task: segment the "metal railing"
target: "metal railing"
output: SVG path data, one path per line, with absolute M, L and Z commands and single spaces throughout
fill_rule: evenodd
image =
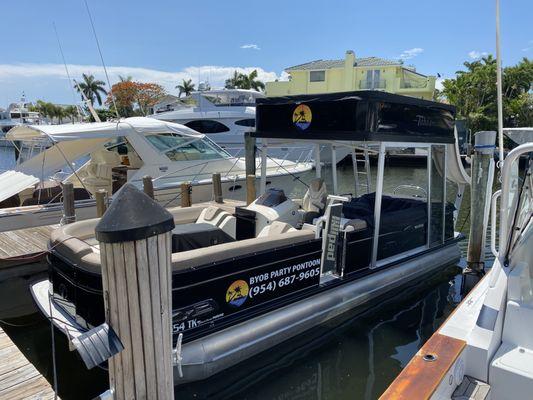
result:
M 377 89 L 385 89 L 386 87 L 386 80 L 371 80 L 373 81 L 361 80 L 359 84 L 359 88 L 362 89 L 366 89 L 370 90 Z
M 428 87 L 428 81 L 422 81 L 408 80 L 402 79 L 400 82 L 400 88 L 403 89 L 423 89 Z

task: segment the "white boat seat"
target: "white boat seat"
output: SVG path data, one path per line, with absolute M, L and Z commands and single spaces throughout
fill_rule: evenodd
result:
M 356 231 L 365 230 L 368 226 L 368 225 L 366 221 L 362 219 L 350 219 L 344 224 L 344 228 L 347 229 L 349 228 L 347 227 L 351 227 L 351 230 Z
M 235 239 L 236 237 L 236 218 L 226 211 L 218 207 L 214 206 L 210 206 L 202 211 L 196 222 L 197 223 L 206 223 L 210 224 L 219 228 L 229 235 Z
M 274 221 L 270 224 L 264 227 L 257 236 L 258 237 L 263 237 L 275 235 L 279 235 L 288 232 L 297 231 L 297 229 L 296 229 L 290 225 L 290 224 L 278 221 Z
M 311 181 L 308 189 L 304 196 L 302 203 L 302 208 L 305 212 L 303 223 L 311 223 L 313 219 L 317 218 L 323 214 L 327 203 L 327 189 L 324 180 L 320 178 L 316 178 Z

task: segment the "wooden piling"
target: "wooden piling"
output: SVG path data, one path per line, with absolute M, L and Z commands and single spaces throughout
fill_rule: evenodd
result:
M 247 205 L 251 204 L 256 198 L 256 185 L 255 187 L 256 176 L 254 175 L 247 175 L 246 180 L 247 199 L 246 201 Z
M 180 187 L 181 189 L 181 207 L 189 207 L 192 205 L 191 196 L 192 191 L 192 187 L 190 182 L 183 182 Z
M 63 215 L 62 224 L 69 224 L 75 222 L 76 218 L 75 213 L 74 190 L 73 183 L 69 182 L 65 182 L 62 189 L 63 201 L 63 206 L 64 210 Z
M 462 293 L 466 294 L 479 280 L 484 272 L 485 248 L 485 243 L 493 180 L 494 170 L 494 152 L 496 137 L 496 132 L 492 131 L 476 132 L 475 139 L 474 153 L 472 157 L 471 190 L 470 230 L 467 255 L 467 266 L 462 273 L 464 277 L 462 287 Z
M 96 204 L 97 216 L 98 218 L 102 217 L 105 212 L 107 208 L 107 191 L 104 189 L 99 189 L 95 194 Z
M 246 175 L 256 175 L 256 138 L 251 136 L 251 132 L 246 132 L 244 136 L 245 148 L 245 167 Z
M 220 173 L 216 173 L 212 175 L 212 183 L 213 189 L 214 201 L 217 203 L 223 203 L 222 186 L 221 181 L 221 177 Z
M 143 179 L 143 187 L 144 193 L 150 197 L 150 198 L 154 199 L 154 194 L 153 181 L 151 176 L 144 176 Z
M 109 371 L 110 387 L 115 399 L 173 399 L 172 337 L 171 258 L 171 231 L 175 227 L 172 215 L 152 199 L 129 183 L 120 192 L 96 227 L 96 237 L 100 244 L 100 251 L 106 322 L 116 331 L 125 349 L 109 360 Z

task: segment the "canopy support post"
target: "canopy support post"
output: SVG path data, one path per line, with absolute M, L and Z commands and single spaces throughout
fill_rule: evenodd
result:
M 331 149 L 331 156 L 332 172 L 333 190 L 333 194 L 338 194 L 337 173 L 337 163 L 336 150 L 336 146 L 332 144 Z
M 379 237 L 380 223 L 381 204 L 383 188 L 384 169 L 385 159 L 385 144 L 382 142 L 380 146 L 378 164 L 378 168 L 376 180 L 376 190 L 374 210 L 374 229 L 373 236 L 372 251 L 371 268 L 375 268 L 377 263 L 377 257 Z
M 320 145 L 318 142 L 315 146 L 315 164 L 316 178 L 321 178 L 321 170 L 320 151 Z
M 262 138 L 261 143 L 261 171 L 260 190 L 260 194 L 264 194 L 266 192 L 267 164 L 267 157 L 268 139 L 264 138 Z

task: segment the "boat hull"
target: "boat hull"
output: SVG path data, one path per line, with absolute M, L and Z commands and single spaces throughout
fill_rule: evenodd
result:
M 307 297 L 296 299 L 268 312 L 246 319 L 215 332 L 183 344 L 181 368 L 175 367 L 175 383 L 178 384 L 205 379 L 325 322 L 362 305 L 382 295 L 423 277 L 442 267 L 459 261 L 460 253 L 457 242 L 453 240 L 442 246 L 430 249 L 406 260 L 373 270 L 364 275 L 349 279 L 337 279 L 314 287 L 320 291 Z M 44 314 L 55 317 L 54 322 L 58 327 L 75 337 L 85 330 L 77 322 L 75 318 L 48 300 L 49 290 L 49 281 L 41 281 L 31 287 L 32 294 Z M 48 309 L 51 303 L 52 310 Z

